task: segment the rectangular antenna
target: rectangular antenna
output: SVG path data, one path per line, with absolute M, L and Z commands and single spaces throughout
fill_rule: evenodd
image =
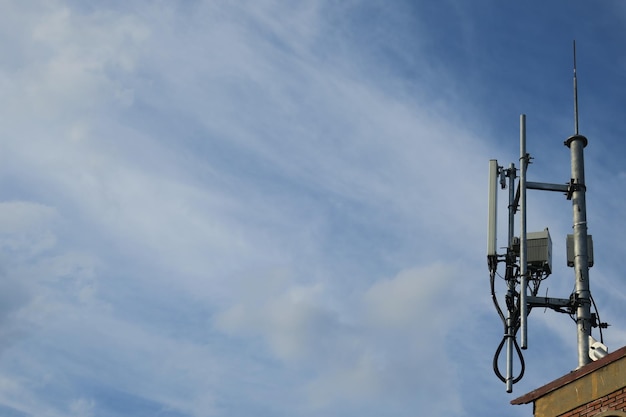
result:
M 487 253 L 488 257 L 497 256 L 497 204 L 498 182 L 498 165 L 497 160 L 493 159 L 489 161 L 489 179 L 488 202 L 488 238 Z

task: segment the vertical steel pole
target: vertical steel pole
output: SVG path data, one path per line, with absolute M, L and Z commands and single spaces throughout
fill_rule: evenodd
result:
M 565 145 L 570 148 L 571 156 L 571 175 L 570 192 L 573 210 L 574 269 L 575 275 L 575 300 L 577 304 L 577 330 L 578 352 L 578 366 L 581 367 L 591 362 L 589 355 L 589 337 L 591 333 L 591 304 L 589 278 L 589 269 L 587 239 L 586 200 L 585 195 L 586 191 L 584 171 L 584 148 L 588 142 L 584 136 L 576 134 L 565 141 Z
M 520 233 L 520 279 L 521 283 L 520 294 L 521 341 L 520 346 L 522 349 L 526 349 L 528 345 L 527 338 L 527 318 L 528 314 L 527 293 L 527 283 L 528 279 L 527 272 L 527 265 L 526 208 L 526 174 L 527 168 L 526 137 L 526 118 L 525 114 L 520 114 L 520 178 L 519 182 L 520 190 L 520 212 L 521 216 Z
M 516 209 L 515 204 L 515 181 L 516 175 L 515 166 L 512 162 L 508 170 L 509 190 L 508 221 L 508 238 L 507 261 L 507 296 L 514 300 L 516 281 L 512 271 L 512 265 L 509 265 L 513 251 L 514 231 L 514 217 Z M 506 392 L 511 393 L 513 389 L 513 354 L 515 331 L 513 313 L 509 307 L 506 324 L 507 333 L 506 352 Z
M 564 142 L 570 148 L 571 156 L 571 175 L 570 190 L 567 196 L 572 198 L 573 214 L 574 263 L 575 279 L 575 299 L 577 303 L 577 331 L 578 353 L 578 365 L 581 367 L 591 362 L 589 355 L 589 337 L 591 333 L 591 300 L 589 280 L 589 269 L 587 239 L 586 201 L 586 190 L 584 168 L 584 149 L 588 143 L 587 138 L 579 134 L 578 125 L 578 105 L 576 59 L 576 45 L 574 40 L 573 45 L 573 79 L 574 101 L 575 134 Z

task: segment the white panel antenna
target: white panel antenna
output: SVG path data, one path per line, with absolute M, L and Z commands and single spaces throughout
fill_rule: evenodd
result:
M 488 239 L 487 256 L 492 257 L 497 255 L 497 200 L 498 186 L 499 168 L 497 164 L 497 160 L 490 160 L 489 165 L 489 183 L 488 206 Z

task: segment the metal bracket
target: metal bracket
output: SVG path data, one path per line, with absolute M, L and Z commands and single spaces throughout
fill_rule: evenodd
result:
M 580 184 L 578 181 L 573 178 L 572 178 L 568 184 L 567 189 L 567 200 L 571 200 L 574 192 L 577 191 L 584 191 L 586 190 L 586 186 L 584 184 Z

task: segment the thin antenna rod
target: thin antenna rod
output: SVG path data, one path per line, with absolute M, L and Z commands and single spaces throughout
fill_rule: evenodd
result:
M 575 135 L 579 135 L 578 118 L 578 105 L 577 84 L 576 61 L 576 44 L 574 39 L 573 41 L 573 79 L 574 101 L 574 107 Z

